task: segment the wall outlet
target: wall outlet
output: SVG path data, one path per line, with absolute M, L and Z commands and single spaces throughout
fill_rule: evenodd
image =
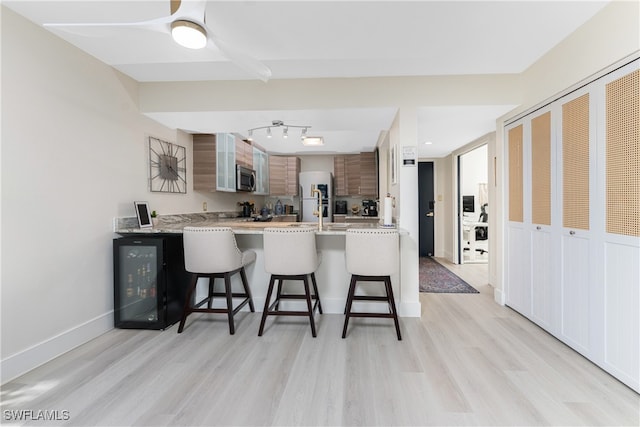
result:
M 207 210 L 207 202 L 203 202 L 202 207 L 203 211 L 206 212 Z

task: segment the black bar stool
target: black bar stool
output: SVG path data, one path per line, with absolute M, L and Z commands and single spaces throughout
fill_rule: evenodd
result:
M 230 334 L 235 334 L 234 315 L 248 303 L 251 311 L 255 310 L 245 271 L 245 267 L 256 260 L 256 254 L 254 250 L 240 251 L 237 246 L 235 235 L 230 227 L 185 227 L 183 231 L 185 265 L 185 269 L 192 274 L 192 278 L 179 327 L 178 333 L 182 332 L 188 315 L 195 312 L 216 313 L 227 313 Z M 193 305 L 191 303 L 198 281 L 200 277 L 209 278 L 208 296 Z M 240 273 L 244 293 L 232 293 L 231 276 L 236 273 Z M 213 308 L 213 297 L 224 297 L 226 301 L 226 308 Z M 214 292 L 214 283 L 216 278 L 223 278 L 225 292 Z M 233 298 L 244 298 L 234 309 Z M 200 308 L 206 303 L 207 308 Z
M 322 309 L 315 276 L 315 272 L 320 264 L 321 258 L 316 249 L 315 228 L 275 228 L 264 228 L 264 260 L 266 272 L 271 274 L 268 290 L 259 330 L 258 336 L 262 336 L 267 317 L 271 315 L 296 316 L 308 316 L 313 337 L 316 337 L 314 314 L 316 307 L 321 315 Z M 282 294 L 282 285 L 285 280 L 303 281 L 304 294 Z M 307 311 L 282 310 L 278 307 L 282 300 L 306 300 Z M 274 302 L 270 303 L 275 284 L 278 283 Z M 310 291 L 309 277 L 313 287 L 313 295 Z
M 369 229 L 347 229 L 346 234 L 345 254 L 347 271 L 352 274 L 347 299 L 345 311 L 345 320 L 343 329 L 342 338 L 346 337 L 349 320 L 352 317 L 393 318 L 398 340 L 402 340 L 390 276 L 399 270 L 399 236 L 397 230 Z M 383 302 L 388 303 L 389 313 L 374 312 L 352 312 L 353 301 Z M 358 282 L 383 282 L 386 296 L 356 295 L 356 287 Z

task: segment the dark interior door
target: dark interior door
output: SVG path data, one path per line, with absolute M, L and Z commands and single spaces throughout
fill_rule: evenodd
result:
M 434 166 L 433 162 L 420 162 L 418 165 L 418 176 L 419 180 L 418 184 L 419 198 L 419 256 L 433 256 L 435 252 L 434 247 L 434 211 L 435 207 L 434 188 Z

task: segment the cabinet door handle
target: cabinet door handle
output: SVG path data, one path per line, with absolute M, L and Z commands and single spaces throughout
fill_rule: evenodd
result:
M 569 230 L 569 234 L 573 236 L 574 234 L 575 236 L 575 231 L 571 230 L 570 232 Z
M 540 230 L 543 228 L 540 226 L 536 226 L 536 230 Z

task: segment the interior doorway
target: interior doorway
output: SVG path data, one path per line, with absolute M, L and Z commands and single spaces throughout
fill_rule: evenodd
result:
M 435 255 L 434 234 L 434 215 L 435 209 L 434 186 L 434 162 L 418 162 L 418 169 L 419 217 L 419 257 L 431 257 Z
M 488 184 L 488 146 L 484 144 L 470 151 L 458 156 L 458 200 L 457 209 L 459 242 L 458 247 L 459 251 L 458 258 L 460 264 L 471 263 L 488 263 L 489 256 L 488 247 L 488 226 L 489 204 L 487 182 Z

